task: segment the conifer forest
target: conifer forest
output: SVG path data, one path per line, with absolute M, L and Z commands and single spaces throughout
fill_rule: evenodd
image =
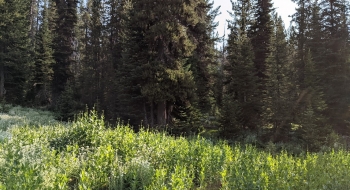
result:
M 120 122 L 130 125 L 137 132 L 142 127 L 164 131 L 174 136 L 201 135 L 215 139 L 225 139 L 229 141 L 243 141 L 254 137 L 257 146 L 265 146 L 269 143 L 290 143 L 312 151 L 318 151 L 324 146 L 332 146 L 337 139 L 348 140 L 350 135 L 350 2 L 346 0 L 290 0 L 297 4 L 290 27 L 286 28 L 281 18 L 275 10 L 272 0 L 231 0 L 232 8 L 226 30 L 226 36 L 218 36 L 216 16 L 220 14 L 219 7 L 214 7 L 212 0 L 29 0 L 0 0 L 0 98 L 2 103 L 53 111 L 58 121 L 72 121 L 78 113 L 87 109 L 94 109 L 99 113 L 103 113 L 105 122 L 112 124 Z

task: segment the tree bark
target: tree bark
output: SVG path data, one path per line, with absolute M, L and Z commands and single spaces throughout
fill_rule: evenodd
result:
M 166 101 L 161 101 L 163 102 L 158 102 L 157 107 L 157 124 L 160 126 L 165 126 L 167 123 L 167 110 Z
M 155 102 L 151 101 L 151 111 L 150 115 L 151 123 L 151 127 L 154 127 L 154 103 Z
M 4 86 L 5 81 L 4 72 L 4 65 L 1 61 L 0 66 L 0 98 L 3 98 L 6 92 Z
M 34 44 L 35 46 L 35 37 L 36 31 L 38 26 L 36 26 L 38 22 L 38 10 L 39 2 L 38 4 L 37 0 L 33 0 L 31 1 L 30 16 L 30 22 L 29 35 L 33 46 Z
M 146 107 L 146 103 L 144 103 L 144 121 L 143 125 L 145 126 L 149 125 L 148 120 L 147 111 Z

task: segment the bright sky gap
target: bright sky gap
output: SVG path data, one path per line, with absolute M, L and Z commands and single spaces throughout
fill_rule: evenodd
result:
M 226 27 L 226 35 L 227 33 L 227 27 L 226 20 L 230 20 L 231 19 L 227 11 L 231 11 L 232 7 L 231 2 L 230 0 L 214 0 L 214 7 L 216 7 L 221 6 L 220 10 L 221 14 L 215 19 L 219 22 L 219 27 L 218 25 L 217 30 L 219 34 L 219 36 L 223 36 Z M 295 11 L 296 5 L 290 0 L 273 0 L 273 5 L 276 9 L 276 11 L 282 18 L 285 24 L 286 28 L 288 28 L 290 24 L 291 19 L 289 16 L 295 13 Z

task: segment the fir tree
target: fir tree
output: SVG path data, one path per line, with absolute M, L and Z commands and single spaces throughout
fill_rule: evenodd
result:
M 30 21 L 29 36 L 31 40 L 33 47 L 35 47 L 35 37 L 37 32 L 38 32 L 40 15 L 39 10 L 40 4 L 42 4 L 41 0 L 31 0 L 30 11 Z
M 85 55 L 83 61 L 83 73 L 81 77 L 83 77 L 82 82 L 82 88 L 83 102 L 87 104 L 90 108 L 101 99 L 101 94 L 103 94 L 101 87 L 101 80 L 102 76 L 101 69 L 103 60 L 102 49 L 102 37 L 101 8 L 101 0 L 89 0 L 87 3 L 87 12 L 89 20 L 86 20 L 87 24 L 88 24 L 87 29 L 85 51 L 84 50 Z
M 343 0 L 338 0 L 326 1 L 324 0 L 320 2 L 322 23 L 322 27 L 324 43 L 324 60 L 320 66 L 320 70 L 323 75 L 321 81 L 324 85 L 323 89 L 324 89 L 326 103 L 328 108 L 325 113 L 330 119 L 330 121 L 339 132 L 346 133 L 347 124 L 346 123 L 349 119 L 349 111 L 350 100 L 348 96 L 350 92 L 348 87 L 349 81 L 349 39 L 349 4 Z
M 204 14 L 201 19 L 199 23 L 194 27 L 190 27 L 190 29 L 196 39 L 197 48 L 195 50 L 193 55 L 188 62 L 191 64 L 191 71 L 193 72 L 194 78 L 196 85 L 196 101 L 198 105 L 198 109 L 200 109 L 202 113 L 209 114 L 212 110 L 212 104 L 214 103 L 213 90 L 213 79 L 214 81 L 213 71 L 217 66 L 217 58 L 216 51 L 214 47 L 216 41 L 218 41 L 218 37 L 214 35 L 215 30 L 218 24 L 213 21 L 219 13 L 219 7 L 213 9 L 213 3 L 209 3 L 209 0 L 204 0 L 199 3 L 198 8 L 198 14 Z
M 324 100 L 324 95 L 322 90 L 319 85 L 319 76 L 315 68 L 315 65 L 312 59 L 310 51 L 306 54 L 305 65 L 305 69 L 304 73 L 305 79 L 304 83 L 306 87 L 303 97 L 298 108 L 300 111 L 297 118 L 297 123 L 301 126 L 300 131 L 303 139 L 309 150 L 316 150 L 327 143 L 327 137 L 332 131 L 331 127 L 327 123 L 327 117 L 323 114 L 327 107 L 326 103 Z
M 57 17 L 55 21 L 54 40 L 53 39 L 54 47 L 54 54 L 55 63 L 53 66 L 54 75 L 53 78 L 53 89 L 54 101 L 56 101 L 64 90 L 65 86 L 68 81 L 73 81 L 73 74 L 71 68 L 75 61 L 72 57 L 74 53 L 75 37 L 74 29 L 77 22 L 77 0 L 55 0 L 55 2 L 57 13 Z
M 105 78 L 107 86 L 106 87 L 105 97 L 106 101 L 106 117 L 109 116 L 114 119 L 120 118 L 124 118 L 126 110 L 124 105 L 128 105 L 127 103 L 123 104 L 124 102 L 129 100 L 129 98 L 124 96 L 123 89 L 128 83 L 121 79 L 125 78 L 125 74 L 122 67 L 123 63 L 126 59 L 126 52 L 128 52 L 127 48 L 129 41 L 129 35 L 127 27 L 127 24 L 129 20 L 129 13 L 132 8 L 132 2 L 125 0 L 107 0 L 104 5 L 106 10 L 105 14 L 108 15 L 104 19 L 105 21 L 104 34 L 106 34 L 104 41 L 104 52 L 106 57 Z
M 53 55 L 54 52 L 52 47 L 53 37 L 52 33 L 50 29 L 49 22 L 53 20 L 49 16 L 55 14 L 49 8 L 53 5 L 48 0 L 44 0 L 44 3 L 41 15 L 42 15 L 41 26 L 40 24 L 39 30 L 37 35 L 36 56 L 35 65 L 32 72 L 34 73 L 33 84 L 36 104 L 42 105 L 46 105 L 51 103 L 51 85 L 53 72 L 52 68 L 55 62 Z
M 264 102 L 264 119 L 267 123 L 267 125 L 271 125 L 273 129 L 273 135 L 271 141 L 277 141 L 279 137 L 284 138 L 288 132 L 290 126 L 289 125 L 292 121 L 292 116 L 290 110 L 292 107 L 292 103 L 290 99 L 291 82 L 290 69 L 290 62 L 288 52 L 288 45 L 282 19 L 276 13 L 273 20 L 274 22 L 274 28 L 269 47 L 270 54 L 267 58 L 266 63 L 266 92 Z
M 120 70 L 125 73 L 127 78 L 121 79 L 128 85 L 123 90 L 123 94 L 129 94 L 130 103 L 129 107 L 133 109 L 130 114 L 138 115 L 139 120 L 145 118 L 152 124 L 156 124 L 162 126 L 169 124 L 176 120 L 173 114 L 178 109 L 186 109 L 192 105 L 195 91 L 195 86 L 194 79 L 188 59 L 192 56 L 196 46 L 194 33 L 190 31 L 203 23 L 196 7 L 200 5 L 200 1 L 189 1 L 169 0 L 162 3 L 144 0 L 135 2 L 131 11 L 129 26 L 130 35 L 129 43 L 126 47 L 127 51 L 125 62 Z M 144 117 L 139 116 L 144 114 Z
M 73 119 L 65 117 L 74 115 L 74 113 L 67 113 L 63 110 L 71 110 L 78 111 L 77 103 L 75 103 L 78 98 L 78 93 L 76 82 L 74 77 L 73 68 L 76 64 L 77 46 L 77 41 L 75 33 L 75 29 L 77 22 L 77 0 L 54 0 L 57 12 L 57 17 L 54 22 L 54 32 L 53 47 L 54 51 L 53 55 L 55 60 L 53 67 L 52 94 L 53 108 L 62 115 L 59 116 L 64 120 Z M 69 106 L 67 108 L 62 106 Z M 64 96 L 60 95 L 64 94 Z
M 293 27 L 294 31 L 293 31 L 296 38 L 297 54 L 295 58 L 295 64 L 297 69 L 298 81 L 297 81 L 300 89 L 302 92 L 305 88 L 304 82 L 305 58 L 306 47 L 307 35 L 306 37 L 307 30 L 308 20 L 310 9 L 310 1 L 308 0 L 291 0 L 298 5 L 297 10 L 296 8 L 296 13 L 292 15 L 292 20 L 295 24 L 295 27 Z
M 264 84 L 266 65 L 266 59 L 269 54 L 269 45 L 273 27 L 273 23 L 271 17 L 273 10 L 273 5 L 271 0 L 257 0 L 254 5 L 254 15 L 256 19 L 252 25 L 249 29 L 249 37 L 251 38 L 252 44 L 254 51 L 254 57 L 255 55 L 254 61 L 259 79 L 260 79 L 261 87 L 259 88 L 263 88 Z
M 325 40 L 323 37 L 322 21 L 321 12 L 321 8 L 319 4 L 319 0 L 314 0 L 311 4 L 309 9 L 310 9 L 308 17 L 307 33 L 306 31 L 305 36 L 307 38 L 306 47 L 306 49 L 309 49 L 316 65 L 319 65 L 320 67 L 316 66 L 316 70 L 318 71 L 320 75 L 324 75 L 324 74 L 322 70 L 320 66 L 324 64 L 326 48 L 325 50 Z
M 221 124 L 224 133 L 228 134 L 246 128 L 255 129 L 258 123 L 257 102 L 258 102 L 257 95 L 257 81 L 256 70 L 253 62 L 254 58 L 253 48 L 250 40 L 248 37 L 246 29 L 249 25 L 251 23 L 249 11 L 251 11 L 251 2 L 249 1 L 243 0 L 233 4 L 233 20 L 229 26 L 231 32 L 228 39 L 227 50 L 227 59 L 228 63 L 224 67 L 225 78 L 224 85 L 224 92 L 222 116 L 223 116 Z M 228 118 L 236 118 L 232 121 Z M 234 110 L 224 110 L 232 108 Z M 228 113 L 233 114 L 235 115 L 229 115 Z
M 266 72 L 266 59 L 270 52 L 269 49 L 269 44 L 273 29 L 273 22 L 271 17 L 273 12 L 273 5 L 271 0 L 258 0 L 254 1 L 253 8 L 254 16 L 255 18 L 252 23 L 249 27 L 248 32 L 248 36 L 251 40 L 252 45 L 254 54 L 254 64 L 256 69 L 256 73 L 259 80 L 257 83 L 259 92 L 257 94 L 261 96 L 256 98 L 262 101 L 256 103 L 255 108 L 257 113 L 255 114 L 262 118 L 257 119 L 262 122 L 256 124 L 260 126 L 265 125 L 264 121 L 262 117 L 263 111 L 263 100 L 266 87 L 266 79 L 267 81 Z
M 30 1 L 20 0 L 22 1 L 0 1 L 0 19 L 2 23 L 0 27 L 0 98 L 6 98 L 7 101 L 19 104 L 24 103 L 25 98 L 28 88 L 28 83 L 30 79 L 30 74 L 29 69 L 32 63 L 30 41 L 28 35 L 29 35 L 28 31 L 30 24 L 28 17 L 30 8 Z

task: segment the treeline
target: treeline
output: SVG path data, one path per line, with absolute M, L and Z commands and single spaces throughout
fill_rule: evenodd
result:
M 291 0 L 298 5 L 290 27 L 287 31 L 282 20 L 275 11 L 271 0 L 242 0 L 232 1 L 232 11 L 228 26 L 229 32 L 227 40 L 217 36 L 215 17 L 220 13 L 210 0 L 89 0 L 85 1 L 69 0 L 23 0 L 15 1 L 0 0 L 0 97 L 9 103 L 50 108 L 56 112 L 62 120 L 72 119 L 74 114 L 88 106 L 104 112 L 105 118 L 112 122 L 120 119 L 134 126 L 166 127 L 173 133 L 190 134 L 215 128 L 219 137 L 236 139 L 247 133 L 255 134 L 261 142 L 298 142 L 313 150 L 332 142 L 335 133 L 348 135 L 350 131 L 350 42 L 349 3 L 345 0 Z M 219 51 L 216 47 L 217 43 L 223 44 Z

